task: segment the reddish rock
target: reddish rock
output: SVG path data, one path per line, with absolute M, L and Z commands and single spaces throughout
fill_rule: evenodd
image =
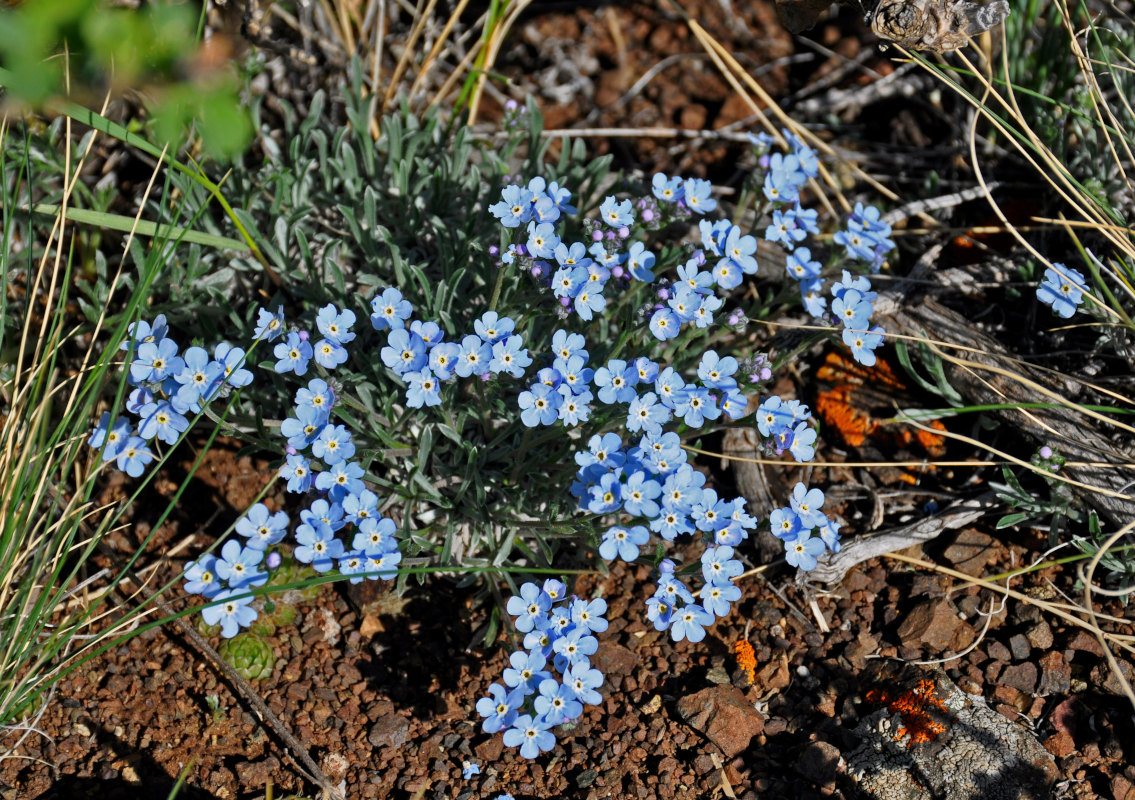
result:
M 503 741 L 501 735 L 493 735 L 473 748 L 474 753 L 481 763 L 496 763 L 503 753 Z
M 721 685 L 703 690 L 695 694 L 682 697 L 677 704 L 677 710 L 685 722 L 702 733 L 724 753 L 730 759 L 747 748 L 752 737 L 761 733 L 764 727 L 762 718 L 747 700 L 744 694 L 733 685 Z
M 599 646 L 593 660 L 593 666 L 605 675 L 629 675 L 637 664 L 638 658 L 634 652 L 617 644 L 609 642 L 603 642 Z
M 1036 665 L 1030 662 L 1008 666 L 1000 675 L 999 681 L 1002 685 L 1010 687 L 1024 693 L 1033 694 L 1037 682 L 1038 672 Z
M 1046 696 L 1054 694 L 1067 694 L 1070 690 L 1071 670 L 1069 665 L 1061 652 L 1053 650 L 1049 652 L 1039 660 L 1040 677 L 1036 692 L 1038 696 Z
M 947 597 L 926 600 L 918 604 L 911 612 L 906 615 L 897 632 L 905 645 L 916 648 L 924 646 L 934 652 L 962 649 L 974 640 L 973 628 L 959 618 L 955 607 Z
M 1064 732 L 1057 732 L 1045 739 L 1043 743 L 1046 750 L 1055 757 L 1062 758 L 1069 756 L 1076 751 L 1076 746 L 1074 741 L 1068 733 Z
M 987 645 L 986 650 L 990 658 L 1007 663 L 1011 658 L 1011 654 L 1008 648 L 1000 641 L 992 641 Z
M 1096 636 L 1085 630 L 1079 629 L 1068 643 L 1065 649 L 1076 651 L 1085 651 L 1097 656 L 1102 657 L 1103 651 L 1099 642 Z
M 1115 775 L 1111 781 L 1111 792 L 1114 800 L 1135 800 L 1135 785 L 1123 775 Z
M 1102 662 L 1093 668 L 1091 674 L 1092 683 L 1111 695 L 1123 695 L 1124 691 L 1119 678 L 1107 662 Z M 1117 662 L 1123 677 L 1129 686 L 1135 684 L 1135 670 L 1128 661 L 1120 659 Z

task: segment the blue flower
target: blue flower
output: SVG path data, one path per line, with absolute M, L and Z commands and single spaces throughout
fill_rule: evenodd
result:
M 577 354 L 581 354 L 585 362 L 587 361 L 586 341 L 582 335 L 577 333 L 571 333 L 563 329 L 559 329 L 554 332 L 552 340 L 552 349 L 554 357 L 566 360 Z
M 634 221 L 631 200 L 625 200 L 620 202 L 613 196 L 607 196 L 600 206 L 600 216 L 609 227 L 618 228 L 632 225 Z
M 650 332 L 658 339 L 663 341 L 675 338 L 680 331 L 681 322 L 677 315 L 669 308 L 664 307 L 656 310 L 652 316 L 649 325 Z
M 714 295 L 708 295 L 702 297 L 700 302 L 694 314 L 694 320 L 696 327 L 704 329 L 713 323 L 713 314 L 722 306 L 724 301 Z
M 796 461 L 803 463 L 811 460 L 815 453 L 814 445 L 817 438 L 817 431 L 807 426 L 807 422 L 799 422 L 793 431 L 793 440 L 788 448 Z
M 730 290 L 740 285 L 743 278 L 743 272 L 739 264 L 728 258 L 722 258 L 717 264 L 714 269 L 713 274 L 714 279 L 718 286 L 725 290 Z
M 840 536 L 838 532 L 840 524 L 830 519 L 825 519 L 825 521 L 820 527 L 818 531 L 818 535 L 828 549 L 835 553 L 840 552 L 841 548 Z
M 442 331 L 440 327 L 436 322 L 429 321 L 412 320 L 409 325 L 410 331 L 418 335 L 422 340 L 428 350 L 431 350 L 442 341 L 443 337 Z
M 518 717 L 514 722 L 512 727 L 504 733 L 503 742 L 507 747 L 519 747 L 521 755 L 526 758 L 534 759 L 542 752 L 550 750 L 555 744 L 555 737 L 549 730 L 553 725 L 539 719 L 535 719 L 530 715 L 526 714 Z
M 674 607 L 666 598 L 657 594 L 646 601 L 647 611 L 647 618 L 654 626 L 657 631 L 662 631 L 667 629 L 670 625 L 672 618 Z
M 576 698 L 588 705 L 597 705 L 603 700 L 596 689 L 603 684 L 604 677 L 598 669 L 591 668 L 588 664 L 581 663 L 576 665 L 570 665 L 563 675 L 563 682 L 566 686 L 570 687 Z
M 441 401 L 440 394 L 440 381 L 427 366 L 418 371 L 406 372 L 402 377 L 407 383 L 407 406 L 413 408 L 430 407 L 440 405 Z
M 259 340 L 272 341 L 284 332 L 284 317 L 283 306 L 279 305 L 275 313 L 263 308 L 258 308 L 258 315 L 257 324 L 254 330 L 254 339 Z
M 583 707 L 570 687 L 550 678 L 542 681 L 539 687 L 539 694 L 534 700 L 534 708 L 544 721 L 553 725 L 558 725 L 579 717 L 582 713 Z
M 251 547 L 247 547 L 235 540 L 229 540 L 222 548 L 221 557 L 215 564 L 215 571 L 218 577 L 227 581 L 232 588 L 263 586 L 267 582 L 268 574 L 257 568 L 264 556 L 264 551 Z
M 720 357 L 715 350 L 709 349 L 703 354 L 697 369 L 698 376 L 705 386 L 709 388 L 728 390 L 736 387 L 736 380 L 732 377 L 738 369 L 738 362 L 733 356 Z
M 448 380 L 453 376 L 460 354 L 461 350 L 459 345 L 449 342 L 441 342 L 431 349 L 429 355 L 429 367 L 441 382 Z
M 177 355 L 179 346 L 172 340 L 167 338 L 156 342 L 144 342 L 137 346 L 135 359 L 130 368 L 130 377 L 135 383 L 150 382 L 157 383 L 172 375 L 179 373 L 184 367 L 184 361 Z
M 567 664 L 575 664 L 588 661 L 586 657 L 595 653 L 598 645 L 596 638 L 588 634 L 588 628 L 581 626 L 571 628 L 553 641 L 553 650 L 557 655 L 556 666 L 562 672 Z
M 866 366 L 873 366 L 877 360 L 873 351 L 879 347 L 883 340 L 883 329 L 879 326 L 874 326 L 869 330 L 853 330 L 849 328 L 844 330 L 842 336 L 843 341 L 850 349 L 855 360 Z
M 603 434 L 595 434 L 588 441 L 588 451 L 575 453 L 575 462 L 582 467 L 586 467 L 597 464 L 606 469 L 612 469 L 622 465 L 625 458 L 621 451 L 622 441 L 615 433 L 610 432 Z
M 287 490 L 291 492 L 304 493 L 313 485 L 314 477 L 310 468 L 310 461 L 299 454 L 288 455 L 285 463 L 280 468 L 279 475 L 287 480 Z
M 790 565 L 808 572 L 817 566 L 817 556 L 823 553 L 825 546 L 821 539 L 812 537 L 810 532 L 805 532 L 794 540 L 785 542 L 786 560 Z
M 323 498 L 318 498 L 311 504 L 310 508 L 301 510 L 300 515 L 302 521 L 313 525 L 318 522 L 329 526 L 334 533 L 345 526 L 344 511 L 342 505 L 337 502 L 330 502 Z
M 606 306 L 606 299 L 601 291 L 588 289 L 586 281 L 575 296 L 573 302 L 576 313 L 584 320 L 591 320 L 595 312 L 601 312 Z
M 208 626 L 220 624 L 222 628 L 222 636 L 226 638 L 233 638 L 242 628 L 250 626 L 258 617 L 258 611 L 250 606 L 253 596 L 236 597 L 244 590 L 230 589 L 218 593 L 211 599 L 215 604 L 206 606 L 201 610 L 202 617 Z
M 758 263 L 754 255 L 757 249 L 757 241 L 752 235 L 744 235 L 739 226 L 732 226 L 727 235 L 724 244 L 724 255 L 738 266 L 746 274 L 755 274 L 758 270 Z
M 271 546 L 283 540 L 286 535 L 289 521 L 288 515 L 282 511 L 272 514 L 264 503 L 255 503 L 237 523 L 235 529 L 238 534 L 248 539 L 248 547 L 255 550 L 265 551 Z
M 704 628 L 714 623 L 714 616 L 698 604 L 688 604 L 673 614 L 670 626 L 670 634 L 673 642 L 679 642 L 685 639 L 693 643 L 701 641 L 705 636 Z
M 163 401 L 146 403 L 140 410 L 141 419 L 138 431 L 143 439 L 151 439 L 156 436 L 159 440 L 171 445 L 176 444 L 180 436 L 188 427 L 188 421 L 186 417 L 176 411 L 168 401 Z
M 294 558 L 299 562 L 309 564 L 317 571 L 322 573 L 331 570 L 336 560 L 344 555 L 343 543 L 337 539 L 329 526 L 319 522 L 305 522 L 297 527 L 295 537 L 299 544 L 293 551 Z
M 806 311 L 814 317 L 821 317 L 826 310 L 827 300 L 821 294 L 823 287 L 823 282 L 818 278 L 806 279 L 800 282 L 800 289 L 802 301 Z
M 1086 278 L 1078 271 L 1055 261 L 1045 272 L 1045 278 L 1037 288 L 1037 299 L 1050 306 L 1059 317 L 1066 319 L 1071 317 L 1082 303 L 1084 294 L 1087 290 Z
M 818 277 L 821 269 L 821 263 L 812 259 L 811 252 L 808 247 L 797 247 L 787 256 L 786 267 L 789 276 L 798 281 L 802 281 Z
M 794 213 L 790 210 L 786 211 L 774 210 L 771 224 L 766 228 L 765 239 L 770 242 L 780 243 L 787 247 L 792 247 L 806 237 L 806 232 L 802 229 L 797 227 Z
M 404 299 L 402 293 L 396 288 L 387 288 L 381 294 L 377 295 L 371 300 L 371 304 L 373 312 L 370 317 L 373 328 L 378 332 L 387 329 L 396 330 L 404 328 L 406 322 L 413 314 L 412 305 Z
M 546 657 L 540 652 L 515 651 L 510 657 L 510 667 L 505 669 L 501 675 L 506 685 L 525 696 L 535 693 L 537 687 L 540 681 L 551 675 L 546 669 Z
M 535 427 L 539 425 L 552 425 L 559 416 L 559 408 L 563 401 L 561 395 L 553 388 L 540 383 L 531 385 L 530 390 L 521 393 L 518 399 L 518 404 L 522 411 L 521 420 L 527 427 Z
M 512 725 L 517 715 L 516 709 L 523 703 L 523 692 L 509 692 L 497 683 L 492 683 L 489 688 L 489 696 L 481 698 L 476 705 L 476 709 L 479 715 L 484 718 L 482 729 L 485 733 L 494 734 Z
M 462 761 L 462 773 L 464 781 L 472 778 L 472 777 L 481 773 L 481 769 L 479 765 L 473 762 L 467 761 Z
M 613 359 L 594 373 L 594 379 L 595 385 L 598 389 L 598 397 L 602 402 L 610 404 L 617 403 L 629 403 L 636 395 L 634 388 L 638 381 L 637 373 L 625 360 Z
M 235 388 L 241 388 L 250 384 L 254 378 L 252 372 L 244 367 L 246 359 L 246 353 L 243 349 L 232 346 L 226 342 L 220 342 L 214 349 L 214 359 L 221 366 L 224 382 Z
M 119 350 L 128 351 L 133 341 L 136 347 L 145 342 L 157 343 L 168 336 L 168 325 L 164 314 L 159 314 L 152 324 L 143 319 L 130 324 L 127 329 L 127 336 L 119 346 Z
M 655 362 L 646 357 L 639 357 L 632 363 L 638 376 L 638 383 L 651 383 L 656 380 L 659 370 L 659 365 Z
M 514 228 L 529 220 L 532 214 L 532 203 L 535 195 L 523 186 L 509 185 L 502 190 L 502 200 L 490 206 L 488 210 L 501 221 L 502 225 L 509 228 Z
M 693 321 L 698 307 L 705 296 L 693 291 L 683 284 L 679 284 L 675 288 L 673 295 L 668 301 L 668 306 L 675 314 L 681 323 Z
M 499 341 L 492 346 L 492 357 L 489 363 L 489 370 L 495 374 L 506 373 L 515 378 L 519 378 L 523 376 L 525 368 L 531 364 L 531 359 L 526 348 L 522 348 L 523 340 L 519 335 L 512 335 L 503 341 Z
M 599 483 L 591 487 L 589 491 L 590 499 L 586 506 L 591 513 L 598 514 L 604 514 L 611 513 L 621 507 L 623 498 L 623 486 L 620 481 L 617 473 L 607 473 L 600 478 Z
M 203 400 L 207 402 L 215 397 L 223 382 L 224 376 L 224 365 L 210 359 L 207 351 L 200 347 L 190 347 L 185 352 L 183 358 L 184 368 L 172 377 L 181 386 L 177 391 L 177 398 L 184 407 L 199 411 L 199 401 Z
M 515 623 L 517 630 L 523 633 L 532 630 L 537 620 L 543 617 L 551 607 L 551 601 L 535 583 L 527 582 L 521 586 L 520 594 L 512 596 L 506 604 L 506 609 L 509 614 L 519 617 Z
M 340 311 L 335 305 L 329 304 L 321 309 L 317 314 L 316 323 L 318 330 L 329 340 L 340 345 L 344 345 L 354 340 L 356 335 L 349 330 L 356 323 L 356 316 L 353 311 L 347 310 Z
M 391 580 L 397 575 L 397 565 L 401 562 L 402 555 L 399 551 L 393 550 L 380 553 L 368 552 L 364 560 L 366 576 L 368 580 L 376 580 L 380 579 Z
M 553 275 L 551 284 L 554 296 L 562 298 L 574 298 L 587 283 L 588 273 L 587 269 L 581 265 L 572 267 L 562 267 Z
M 312 453 L 314 457 L 322 459 L 325 464 L 329 466 L 350 458 L 355 454 L 356 448 L 351 439 L 351 435 L 344 426 L 328 424 L 323 427 L 312 443 Z
M 308 365 L 313 353 L 310 343 L 302 339 L 297 332 L 289 332 L 285 341 L 276 345 L 273 352 L 277 360 L 274 369 L 279 374 L 294 372 L 298 377 L 306 373 Z
M 652 270 L 656 261 L 655 256 L 651 251 L 647 250 L 642 242 L 635 242 L 630 246 L 626 263 L 629 271 L 634 278 L 645 283 L 652 283 L 655 277 Z
M 671 415 L 670 409 L 658 402 L 658 396 L 653 392 L 647 392 L 644 396 L 638 397 L 630 403 L 628 410 L 627 429 L 632 432 L 660 433 L 662 425 L 670 419 Z
M 706 549 L 701 556 L 702 573 L 706 583 L 716 585 L 727 585 L 731 583 L 731 579 L 740 575 L 743 571 L 743 566 L 739 560 L 734 559 L 734 548 L 729 545 Z
M 794 488 L 790 503 L 792 510 L 799 518 L 803 526 L 810 529 L 824 524 L 827 518 L 821 509 L 825 500 L 824 493 L 818 488 L 809 489 L 805 484 L 798 482 Z
M 511 335 L 515 327 L 515 322 L 509 317 L 501 317 L 494 311 L 486 311 L 474 324 L 475 331 L 482 340 L 489 344 L 494 344 Z
M 578 597 L 571 604 L 570 612 L 572 622 L 584 631 L 602 632 L 608 630 L 608 622 L 603 617 L 607 610 L 607 602 L 600 597 L 589 601 Z
M 644 526 L 634 526 L 630 528 L 616 525 L 609 528 L 604 532 L 599 550 L 599 555 L 608 562 L 614 560 L 616 556 L 627 563 L 632 562 L 639 557 L 639 548 L 647 544 L 649 540 L 649 532 Z
M 730 583 L 725 585 L 715 584 L 707 585 L 702 588 L 700 598 L 703 606 L 707 612 L 719 618 L 727 616 L 730 610 L 730 603 L 735 602 L 741 598 L 741 588 Z
M 215 570 L 216 556 L 209 553 L 188 564 L 183 576 L 186 581 L 185 590 L 192 594 L 200 594 L 207 598 L 215 597 L 222 589 Z
M 555 234 L 553 224 L 549 222 L 538 223 L 530 221 L 527 230 L 529 235 L 526 244 L 526 248 L 531 256 L 535 258 L 553 258 L 556 246 L 560 244 L 560 240 Z
M 334 405 L 335 396 L 333 391 L 325 380 L 317 378 L 309 381 L 308 385 L 297 390 L 295 401 L 298 406 L 311 408 L 326 415 Z
M 302 450 L 308 447 L 320 433 L 327 422 L 327 412 L 310 405 L 301 405 L 296 408 L 296 417 L 286 418 L 281 424 L 280 431 L 282 436 L 288 437 L 287 445 L 297 450 Z
M 490 371 L 490 362 L 492 358 L 492 350 L 480 337 L 471 334 L 465 336 L 462 341 L 455 369 L 456 374 L 461 377 L 468 377 L 472 375 L 484 375 Z
M 684 201 L 687 207 L 692 211 L 699 214 L 704 214 L 715 209 L 717 205 L 716 200 L 711 198 L 712 186 L 709 181 L 692 178 L 686 180 L 683 185 Z
M 659 512 L 659 506 L 655 500 L 661 493 L 661 485 L 652 478 L 648 478 L 644 471 L 636 471 L 628 479 L 623 489 L 624 510 L 634 516 L 655 517 Z
M 352 548 L 371 554 L 381 554 L 395 551 L 397 547 L 396 528 L 394 521 L 388 518 L 379 518 L 371 516 L 361 520 L 352 541 Z M 344 508 L 351 497 L 344 499 Z
M 560 395 L 562 401 L 558 410 L 559 419 L 568 427 L 573 427 L 586 420 L 590 417 L 591 409 L 590 404 L 593 397 L 591 391 L 584 391 L 574 394 L 569 387 L 561 384 L 556 390 Z
M 772 511 L 769 516 L 769 523 L 771 531 L 775 536 L 785 541 L 791 541 L 795 539 L 803 527 L 797 514 L 790 508 L 779 508 Z
M 428 363 L 424 341 L 416 334 L 403 328 L 391 332 L 388 337 L 387 344 L 380 352 L 380 356 L 384 364 L 397 374 L 403 376 L 408 372 L 420 370 Z
M 580 242 L 575 242 L 569 245 L 562 242 L 555 249 L 555 258 L 558 264 L 562 267 L 574 267 L 580 265 L 585 266 L 591 261 L 587 256 L 587 249 L 584 243 Z
M 351 493 L 361 492 L 365 486 L 362 481 L 363 471 L 361 467 L 349 461 L 341 461 L 329 466 L 329 469 L 319 473 L 315 481 L 315 485 L 318 490 L 328 492 L 330 499 L 337 501 L 341 500 Z
M 546 196 L 551 199 L 556 208 L 563 214 L 573 214 L 577 212 L 577 208 L 570 204 L 571 198 L 571 193 L 568 189 L 559 186 L 557 182 L 553 181 L 548 183 L 545 192 Z
M 144 470 L 145 465 L 154 460 L 153 454 L 147 447 L 145 440 L 137 436 L 129 436 L 116 457 L 116 462 L 118 469 L 123 471 L 132 477 L 139 477 Z
M 841 296 L 834 299 L 832 303 L 832 313 L 837 319 L 841 320 L 845 328 L 861 330 L 867 328 L 869 324 L 869 317 L 873 310 L 872 305 L 857 290 L 849 289 Z
M 713 275 L 709 272 L 701 270 L 702 262 L 695 258 L 691 258 L 684 264 L 677 268 L 679 282 L 698 294 L 710 294 L 713 290 Z
M 676 202 L 684 198 L 683 183 L 683 178 L 676 176 L 670 179 L 664 173 L 655 173 L 652 179 L 652 192 L 655 197 L 664 202 L 671 203 Z
M 346 362 L 348 355 L 346 348 L 330 339 L 322 339 L 313 346 L 314 359 L 319 365 L 328 370 L 332 370 Z
M 701 387 L 694 386 L 688 388 L 675 398 L 674 414 L 681 417 L 689 427 L 701 427 L 706 420 L 714 420 L 719 418 L 721 412 L 709 390 Z

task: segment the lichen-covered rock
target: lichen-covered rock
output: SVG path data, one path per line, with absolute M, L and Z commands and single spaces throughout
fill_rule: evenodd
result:
M 878 668 L 878 683 L 890 687 L 880 694 L 883 707 L 863 718 L 853 733 L 861 744 L 844 755 L 848 772 L 866 793 L 877 800 L 910 800 L 932 797 L 944 800 L 966 800 L 977 797 L 987 800 L 1039 800 L 1050 797 L 1050 787 L 1057 774 L 1055 761 L 1030 731 L 991 710 L 982 699 L 962 692 L 941 670 L 924 670 L 887 664 Z

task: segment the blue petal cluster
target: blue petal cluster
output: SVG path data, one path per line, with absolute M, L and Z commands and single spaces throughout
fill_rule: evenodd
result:
M 514 334 L 515 322 L 508 317 L 501 317 L 494 311 L 485 312 L 474 324 L 475 334 L 465 335 L 459 343 L 445 341 L 438 323 L 410 320 L 414 310 L 397 289 L 387 288 L 372 299 L 371 325 L 378 331 L 388 330 L 387 342 L 380 352 L 382 362 L 405 382 L 407 406 L 411 408 L 433 407 L 441 404 L 441 384 L 455 379 L 473 376 L 486 380 L 495 375 L 506 374 L 515 378 L 522 377 L 531 360 L 521 336 Z
M 97 425 L 88 440 L 90 446 L 100 451 L 103 462 L 115 461 L 117 468 L 136 478 L 155 459 L 154 442 L 175 445 L 189 426 L 189 416 L 200 412 L 203 405 L 228 396 L 232 389 L 247 386 L 252 380 L 252 373 L 244 367 L 246 352 L 223 341 L 214 348 L 212 356 L 202 347 L 192 346 L 182 352 L 176 342 L 168 336 L 168 325 L 164 315 L 158 315 L 152 323 L 142 320 L 129 325 L 129 338 L 120 345 L 121 350 L 134 353 L 126 378 L 131 388 L 125 406 L 130 417 L 111 416 L 109 412 L 103 412 Z
M 525 634 L 523 649 L 512 653 L 502 676 L 503 686 L 497 683 L 490 685 L 489 695 L 477 701 L 476 710 L 483 719 L 482 730 L 488 733 L 504 732 L 503 741 L 507 747 L 518 747 L 523 758 L 534 758 L 553 747 L 556 740 L 551 728 L 573 721 L 582 715 L 584 705 L 597 705 L 602 699 L 598 691 L 604 680 L 602 673 L 591 666 L 589 659 L 597 650 L 598 642 L 592 634 L 607 630 L 606 603 L 603 599 L 587 600 L 567 595 L 564 583 L 550 578 L 541 587 L 534 583 L 523 583 L 519 593 L 508 600 L 506 610 L 515 617 L 516 629 Z

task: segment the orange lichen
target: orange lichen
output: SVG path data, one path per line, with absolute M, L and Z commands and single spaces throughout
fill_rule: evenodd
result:
M 754 649 L 750 643 L 744 639 L 736 641 L 733 648 L 736 656 L 738 667 L 745 671 L 748 682 L 751 686 L 755 681 L 755 674 L 756 662 Z
M 902 692 L 896 696 L 884 689 L 871 689 L 865 694 L 867 701 L 880 705 L 885 705 L 892 714 L 900 714 L 903 724 L 896 732 L 894 738 L 898 740 L 909 734 L 911 744 L 931 742 L 946 730 L 946 725 L 933 716 L 946 713 L 945 704 L 935 695 L 935 681 L 928 679 L 919 680 L 913 690 Z

